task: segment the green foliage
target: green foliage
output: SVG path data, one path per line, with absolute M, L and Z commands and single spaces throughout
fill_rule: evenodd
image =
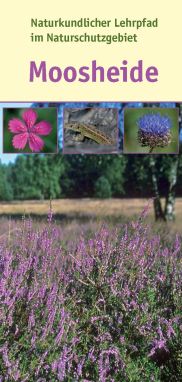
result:
M 63 192 L 65 196 L 72 197 L 76 197 L 93 196 L 95 193 L 95 183 L 101 176 L 105 177 L 110 185 L 111 191 L 113 196 L 121 196 L 124 192 L 123 186 L 124 182 L 124 172 L 126 160 L 124 156 L 104 155 L 73 155 L 65 158 L 64 160 L 66 171 L 63 177 Z
M 98 178 L 95 184 L 95 197 L 102 198 L 110 198 L 112 194 L 111 190 L 111 186 L 108 180 L 108 179 L 103 176 L 102 176 Z
M 127 157 L 126 165 L 124 174 L 125 184 L 124 183 L 125 194 L 129 197 L 137 197 L 152 196 L 152 192 L 151 175 L 149 164 L 149 156 L 145 155 L 146 156 L 136 155 L 131 155 Z
M 107 189 L 110 188 L 105 197 L 111 197 L 122 197 L 123 195 L 127 197 L 154 197 L 153 192 L 150 163 L 150 157 L 146 155 L 81 155 L 62 156 L 61 154 L 51 155 L 36 154 L 34 155 L 22 155 L 18 156 L 16 162 L 7 166 L 0 164 L 0 200 L 10 200 L 15 199 L 19 200 L 30 199 L 44 199 L 66 197 L 89 197 L 96 196 L 98 187 L 98 179 L 104 177 Z M 159 190 L 160 196 L 167 196 L 169 188 L 171 175 L 175 169 L 176 156 L 165 155 L 155 156 L 155 169 Z M 181 157 L 179 154 L 179 164 L 177 168 L 177 180 L 176 193 L 180 196 L 182 192 L 182 164 Z
M 124 186 L 125 170 L 127 160 L 125 156 L 120 155 L 118 156 L 108 156 L 107 165 L 105 169 L 103 167 L 103 172 L 108 180 L 111 186 L 112 190 L 112 194 L 115 196 L 120 196 L 124 194 L 125 194 Z
M 9 181 L 8 177 L 9 173 L 8 169 L 0 163 L 0 200 L 11 201 L 13 198 L 13 190 L 10 182 Z
M 16 162 L 12 167 L 11 171 L 12 179 L 11 177 L 12 186 L 14 190 L 14 199 L 43 199 L 56 198 L 60 197 L 61 190 L 60 183 L 60 176 L 64 170 L 64 166 L 60 157 L 56 156 L 30 155 L 32 156 L 19 156 L 16 161 Z

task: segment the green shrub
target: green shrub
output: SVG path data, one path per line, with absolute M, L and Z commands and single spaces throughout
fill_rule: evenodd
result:
M 98 178 L 95 184 L 95 197 L 102 198 L 109 198 L 113 195 L 112 194 L 111 186 L 107 178 L 103 176 L 102 176 Z

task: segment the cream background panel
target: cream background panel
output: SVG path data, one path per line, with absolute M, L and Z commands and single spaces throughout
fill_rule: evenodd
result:
M 167 2 L 156 0 L 151 2 L 144 0 L 121 1 L 113 0 L 111 2 L 94 0 L 87 2 L 80 0 L 59 1 L 55 0 L 50 1 L 34 0 L 30 2 L 20 0 L 12 1 L 2 1 L 1 7 L 0 40 L 1 47 L 0 74 L 0 101 L 74 101 L 78 100 L 105 101 L 113 100 L 136 101 L 141 100 L 158 101 L 182 100 L 182 71 L 181 36 L 182 29 L 181 24 L 182 0 L 175 0 Z M 145 67 L 153 65 L 159 69 L 159 81 L 155 83 L 121 83 L 123 82 L 113 83 L 107 81 L 103 83 L 79 82 L 67 83 L 63 81 L 56 83 L 43 83 L 38 79 L 33 83 L 29 83 L 29 66 L 30 60 L 34 60 L 37 64 L 42 60 L 46 61 L 48 67 L 55 66 L 65 67 L 70 65 L 78 68 L 84 65 L 89 65 L 95 58 L 98 64 L 107 68 L 114 65 L 120 67 L 122 60 L 127 59 L 130 67 L 135 65 L 138 60 L 142 59 Z M 88 29 L 80 28 L 56 28 L 31 28 L 30 23 L 31 18 L 46 19 L 59 19 L 77 19 L 84 17 L 106 19 L 123 19 L 127 17 L 131 19 L 141 19 L 145 17 L 150 19 L 159 18 L 159 28 L 142 28 L 137 31 L 131 28 L 92 28 Z M 84 32 L 106 34 L 119 33 L 138 34 L 138 43 L 128 43 L 124 44 L 116 43 L 109 45 L 101 43 L 74 43 L 70 44 L 52 43 L 31 43 L 29 35 L 33 32 L 38 34 L 49 32 L 55 33 L 74 34 Z

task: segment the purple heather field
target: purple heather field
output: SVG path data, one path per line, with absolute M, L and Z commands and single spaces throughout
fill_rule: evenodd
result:
M 181 305 L 182 300 L 181 269 L 181 237 L 177 235 L 167 237 L 163 234 L 156 233 L 146 221 L 147 208 L 139 217 L 125 224 L 91 221 L 79 224 L 75 221 L 64 224 L 57 222 L 50 211 L 45 222 L 37 223 L 25 218 L 18 222 L 2 220 L 0 236 L 0 374 L 0 381 L 26 381 L 101 382 L 128 381 L 137 382 L 182 381 L 182 328 Z

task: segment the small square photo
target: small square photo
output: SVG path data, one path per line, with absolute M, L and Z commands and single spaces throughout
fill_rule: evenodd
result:
M 106 108 L 92 107 L 90 108 L 87 107 L 83 108 L 68 108 L 64 109 L 63 134 L 63 153 L 65 154 L 88 153 L 92 154 L 117 153 L 118 147 L 118 113 L 117 109 L 111 108 Z
M 150 108 L 126 108 L 124 115 L 124 153 L 130 154 L 178 154 L 179 150 L 179 112 L 178 108 Z
M 5 108 L 3 111 L 3 152 L 6 153 L 57 153 L 57 108 L 49 108 Z

